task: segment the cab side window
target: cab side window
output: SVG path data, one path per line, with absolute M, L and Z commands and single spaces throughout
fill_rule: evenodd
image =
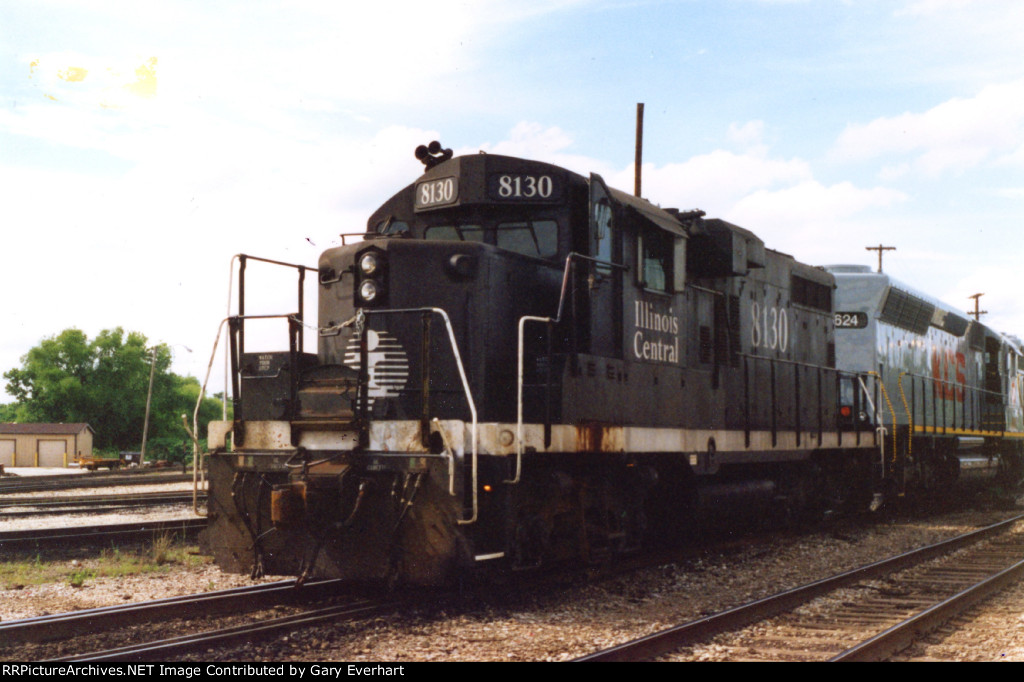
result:
M 672 235 L 662 230 L 650 229 L 641 230 L 638 240 L 638 271 L 641 286 L 647 289 L 656 291 L 667 292 L 673 283 L 672 270 L 675 240 Z

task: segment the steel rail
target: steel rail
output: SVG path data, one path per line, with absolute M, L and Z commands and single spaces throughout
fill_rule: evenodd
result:
M 1008 530 L 1014 524 L 1024 519 L 1024 514 L 969 533 L 870 564 L 703 618 L 655 633 L 617 646 L 575 659 L 578 662 L 636 661 L 649 660 L 720 633 L 740 628 L 790 610 L 815 598 L 844 586 L 889 573 L 934 558 Z
M 128 497 L 80 503 L 63 502 L 55 504 L 37 504 L 29 503 L 13 505 L 0 504 L 0 519 L 6 519 L 35 516 L 82 514 L 102 514 L 114 511 L 146 507 L 191 503 L 193 498 L 191 493 L 185 492 L 174 494 L 161 494 L 146 498 Z
M 1017 582 L 1024 576 L 1024 559 L 974 585 L 899 623 L 871 638 L 831 658 L 829 662 L 864 661 L 882 661 L 899 652 L 981 601 Z
M 155 534 L 181 533 L 187 536 L 193 536 L 207 526 L 206 519 L 193 519 L 115 524 L 109 524 L 87 527 L 65 527 L 45 529 L 34 529 L 0 532 L 0 550 L 13 550 L 23 548 L 40 548 L 49 545 L 64 545 L 98 541 L 131 540 Z
M 403 603 L 399 601 L 379 602 L 360 600 L 355 603 L 328 607 L 289 616 L 199 633 L 101 651 L 80 654 L 54 659 L 53 662 L 76 661 L 84 662 L 105 661 L 149 661 L 189 652 L 201 647 L 221 646 L 235 642 L 250 642 L 255 638 L 279 632 L 345 618 L 365 617 L 390 612 Z
M 181 618 L 248 611 L 298 601 L 323 598 L 337 594 L 344 583 L 340 580 L 327 580 L 308 583 L 299 588 L 295 580 L 277 582 L 205 593 L 186 595 L 130 604 L 111 606 L 2 622 L 0 626 L 0 639 L 5 645 L 14 642 L 31 642 L 38 643 L 70 639 L 129 625 L 162 619 Z
M 141 506 L 152 500 L 167 499 L 177 501 L 185 494 L 191 501 L 192 491 L 154 491 L 146 492 L 100 495 L 89 495 L 50 497 L 38 497 L 0 498 L 0 508 L 28 507 L 49 508 L 55 507 L 97 505 L 108 504 L 120 504 L 138 502 Z
M 170 483 L 192 482 L 192 474 L 161 474 L 91 473 L 89 474 L 80 474 L 10 478 L 6 477 L 0 479 L 0 495 L 82 488 L 94 488 L 145 485 L 158 485 Z

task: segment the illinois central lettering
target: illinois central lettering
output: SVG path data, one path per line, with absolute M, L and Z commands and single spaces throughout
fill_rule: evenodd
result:
M 644 301 L 635 301 L 635 324 L 636 330 L 633 341 L 633 349 L 636 358 L 646 360 L 679 364 L 679 321 L 670 306 L 667 313 L 658 312 L 652 303 Z

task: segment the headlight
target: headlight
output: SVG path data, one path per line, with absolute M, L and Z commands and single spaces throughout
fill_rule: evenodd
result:
M 379 270 L 381 265 L 378 255 L 372 252 L 367 252 L 360 257 L 359 264 L 360 271 L 367 276 L 371 276 Z
M 369 304 L 379 297 L 380 287 L 375 280 L 364 280 L 359 287 L 359 294 L 361 299 Z

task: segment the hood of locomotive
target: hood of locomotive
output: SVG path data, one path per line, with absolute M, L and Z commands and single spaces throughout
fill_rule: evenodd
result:
M 511 419 L 515 410 L 516 324 L 521 315 L 550 313 L 539 301 L 557 301 L 560 282 L 557 268 L 482 243 L 415 239 L 377 239 L 328 250 L 320 259 L 319 325 L 321 330 L 318 351 L 320 365 L 341 365 L 360 371 L 360 329 L 365 329 L 369 409 L 371 419 L 416 419 L 423 414 L 425 390 L 431 418 L 468 420 L 471 414 L 457 363 L 461 362 L 481 421 Z M 371 301 L 363 294 L 372 290 Z

